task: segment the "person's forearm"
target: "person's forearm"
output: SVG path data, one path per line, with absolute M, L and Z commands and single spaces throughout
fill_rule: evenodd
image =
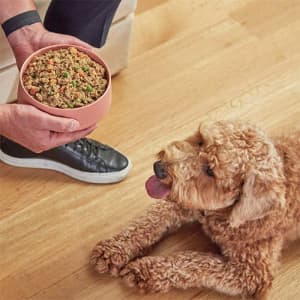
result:
M 23 12 L 36 9 L 36 7 L 33 0 L 0 0 L 0 22 L 1 24 L 10 18 L 14 16 Z
M 42 23 L 37 21 L 35 23 L 23 26 L 8 34 L 7 38 L 16 58 L 19 68 L 20 65 L 29 54 L 35 50 L 37 50 L 33 48 L 34 41 L 38 34 L 45 31 L 44 27 Z M 15 16 L 28 11 L 36 10 L 36 8 L 33 0 L 0 0 L 0 23 L 2 24 L 6 21 Z

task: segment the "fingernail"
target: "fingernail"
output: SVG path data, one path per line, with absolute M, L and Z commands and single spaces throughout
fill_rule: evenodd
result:
M 78 129 L 79 127 L 79 122 L 75 120 L 72 120 L 70 124 L 69 130 L 72 131 L 74 131 Z

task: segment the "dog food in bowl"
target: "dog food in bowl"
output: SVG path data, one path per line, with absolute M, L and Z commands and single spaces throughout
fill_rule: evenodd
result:
M 22 78 L 23 84 L 28 93 L 36 100 L 43 104 L 56 108 L 67 109 L 78 108 L 92 103 L 101 97 L 106 90 L 108 83 L 106 76 L 106 71 L 104 67 L 89 57 L 88 55 L 74 47 L 50 50 L 42 54 L 35 57 L 30 62 L 24 72 Z

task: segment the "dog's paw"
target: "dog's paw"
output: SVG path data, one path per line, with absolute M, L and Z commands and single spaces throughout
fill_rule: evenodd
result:
M 108 272 L 114 276 L 117 276 L 122 268 L 130 261 L 130 257 L 126 252 L 126 247 L 124 247 L 123 243 L 118 242 L 117 239 L 109 239 L 111 240 L 106 240 L 98 243 L 93 250 L 90 256 L 90 264 L 94 266 L 96 271 L 100 273 L 106 273 Z
M 167 276 L 168 272 L 167 268 L 169 267 L 167 263 L 165 258 L 161 257 L 143 257 L 145 258 L 138 259 L 132 262 L 125 266 L 124 270 L 121 270 L 120 275 L 126 284 L 130 287 L 137 287 L 143 292 L 167 292 L 171 287 L 171 283 Z

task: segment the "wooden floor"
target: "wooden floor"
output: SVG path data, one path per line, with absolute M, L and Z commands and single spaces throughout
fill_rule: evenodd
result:
M 113 79 L 113 105 L 109 115 L 91 136 L 116 147 L 132 159 L 134 167 L 128 178 L 122 183 L 104 186 L 81 183 L 51 171 L 19 169 L 0 164 L 0 300 L 135 300 L 139 299 L 146 300 L 219 300 L 232 299 L 207 290 L 174 291 L 163 295 L 141 295 L 136 290 L 127 288 L 117 279 L 96 274 L 88 267 L 88 256 L 91 249 L 98 240 L 107 238 L 121 230 L 131 219 L 145 211 L 152 201 L 145 193 L 144 182 L 151 173 L 155 153 L 169 141 L 182 138 L 193 132 L 201 121 L 234 118 L 249 119 L 267 129 L 270 133 L 285 132 L 293 128 L 300 128 L 300 0 L 139 0 L 132 43 L 129 67 Z M 271 300 L 291 300 L 300 299 L 300 242 L 284 252 L 281 269 L 274 282 Z M 170 253 L 180 249 L 209 249 L 209 242 L 201 236 L 201 228 L 194 224 L 164 241 L 155 249 L 153 253 Z

